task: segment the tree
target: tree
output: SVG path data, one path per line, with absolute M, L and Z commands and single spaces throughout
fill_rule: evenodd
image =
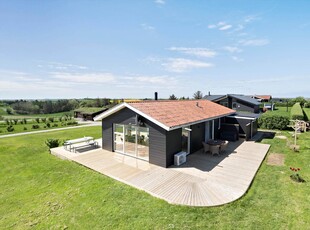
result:
M 169 100 L 177 100 L 177 97 L 173 94 L 169 96 Z
M 198 91 L 194 93 L 193 98 L 196 99 L 202 99 L 203 95 L 201 91 L 198 90 Z

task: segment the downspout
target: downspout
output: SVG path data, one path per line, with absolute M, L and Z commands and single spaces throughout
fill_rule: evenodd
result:
M 214 120 L 212 120 L 212 139 L 214 139 Z
M 220 130 L 221 126 L 221 118 L 219 118 L 219 123 L 218 130 Z

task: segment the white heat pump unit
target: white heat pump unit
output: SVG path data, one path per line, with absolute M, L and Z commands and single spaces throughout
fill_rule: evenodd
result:
M 186 162 L 186 152 L 180 152 L 174 155 L 174 165 L 178 166 Z

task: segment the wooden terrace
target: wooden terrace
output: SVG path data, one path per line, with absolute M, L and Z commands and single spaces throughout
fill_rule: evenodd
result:
M 214 156 L 202 152 L 202 150 L 187 156 L 187 162 L 180 166 L 173 166 L 169 168 L 163 168 L 138 159 L 117 153 L 104 150 L 100 148 L 87 150 L 84 152 L 72 153 L 67 151 L 62 147 L 52 149 L 51 153 L 65 159 L 69 159 L 117 180 L 144 191 L 154 196 L 173 204 L 193 206 L 216 206 L 225 204 L 236 200 L 245 194 L 268 151 L 270 145 L 251 142 L 246 142 L 238 141 L 229 143 L 225 153 L 218 156 Z

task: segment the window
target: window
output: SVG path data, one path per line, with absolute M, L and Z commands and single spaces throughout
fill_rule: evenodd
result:
M 235 109 L 237 108 L 237 103 L 235 102 L 232 103 L 232 108 Z
M 130 125 L 114 124 L 114 150 L 117 152 L 132 156 L 141 159 L 148 161 L 149 159 L 149 129 L 147 128 L 134 125 Z

